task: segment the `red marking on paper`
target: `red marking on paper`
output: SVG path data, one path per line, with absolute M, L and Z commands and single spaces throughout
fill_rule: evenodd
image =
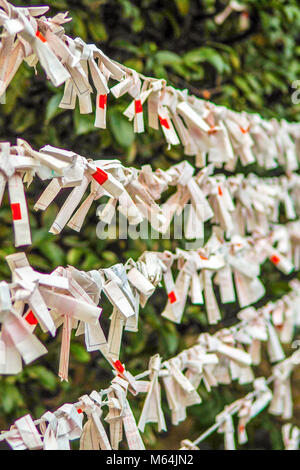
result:
M 250 124 L 245 130 L 244 128 L 240 126 L 240 129 L 243 134 L 244 134 L 248 133 L 250 129 Z
M 107 104 L 107 95 L 105 94 L 103 95 L 99 95 L 99 108 L 104 109 Z
M 279 263 L 280 262 L 280 258 L 276 255 L 272 255 L 270 258 L 271 262 L 275 264 L 275 265 Z
M 38 323 L 38 322 L 35 316 L 32 311 L 31 309 L 26 316 L 25 319 L 30 325 L 37 325 Z
M 240 433 L 245 431 L 245 426 L 241 425 L 239 427 L 239 431 Z
M 210 99 L 211 96 L 211 92 L 208 90 L 203 90 L 202 94 L 205 99 Z
M 120 361 L 121 360 L 118 360 L 113 363 L 113 364 L 116 370 L 122 374 L 125 370 L 125 369 Z
M 78 408 L 77 411 L 78 415 L 79 414 L 83 413 L 82 409 L 80 408 Z
M 43 36 L 41 32 L 37 30 L 36 33 L 36 37 L 38 37 L 41 41 L 45 43 L 46 42 L 47 42 L 46 38 Z
M 161 126 L 167 128 L 165 129 L 170 129 L 170 126 L 167 120 L 167 119 L 160 117 L 162 116 L 157 116 L 159 117 L 159 119 Z
M 221 197 L 223 194 L 222 190 L 220 186 L 218 186 L 218 193 Z
M 135 112 L 136 114 L 141 113 L 143 112 L 143 108 L 142 105 L 141 100 L 135 100 Z
M 199 253 L 200 258 L 204 260 L 208 260 L 208 258 L 200 254 Z
M 209 130 L 208 129 L 208 134 L 211 135 L 215 134 L 216 132 L 217 134 L 217 128 L 216 130 L 215 126 L 211 126 Z
M 175 302 L 176 302 L 177 299 L 174 291 L 171 291 L 168 295 L 169 299 L 171 304 Z
M 92 176 L 100 185 L 104 184 L 107 180 L 108 178 L 108 174 L 104 171 L 97 167 L 97 171 L 96 172 L 92 174 Z
M 13 220 L 20 220 L 22 219 L 21 212 L 21 208 L 20 203 L 12 203 L 11 206 L 12 216 Z

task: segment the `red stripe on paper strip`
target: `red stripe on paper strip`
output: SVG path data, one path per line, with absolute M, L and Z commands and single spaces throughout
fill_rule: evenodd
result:
M 174 291 L 171 291 L 168 295 L 168 297 L 170 301 L 171 304 L 175 302 L 176 302 L 177 299 Z
M 99 95 L 99 108 L 104 109 L 107 104 L 107 95 L 105 94 L 103 95 Z
M 280 258 L 276 255 L 272 255 L 270 258 L 271 262 L 276 265 L 280 262 Z
M 248 133 L 250 129 L 250 124 L 245 130 L 244 128 L 240 126 L 240 129 L 243 134 L 244 134 Z
M 135 112 L 136 114 L 141 113 L 143 112 L 143 108 L 142 105 L 141 100 L 135 100 Z
M 222 190 L 220 186 L 218 186 L 218 193 L 221 197 L 223 194 Z
M 93 176 L 92 177 L 101 185 L 105 183 L 106 182 L 108 178 L 108 174 L 104 171 L 101 169 L 97 167 L 97 171 L 91 175 Z
M 13 220 L 20 220 L 22 219 L 21 212 L 21 208 L 20 203 L 12 203 L 11 206 L 12 216 Z
M 202 94 L 204 98 L 208 100 L 208 98 L 209 100 L 211 96 L 211 92 L 208 90 L 203 90 Z
M 113 364 L 115 368 L 119 373 L 123 373 L 125 370 L 125 369 L 120 361 L 121 360 L 118 360 L 113 363 Z
M 46 39 L 40 31 L 36 31 L 36 37 L 38 37 L 41 41 L 45 43 L 46 42 L 48 41 Z
M 37 325 L 38 323 L 38 322 L 35 316 L 32 311 L 31 309 L 25 317 L 25 320 L 31 325 Z
M 211 126 L 209 130 L 208 129 L 208 134 L 211 135 L 215 134 L 216 132 L 217 134 L 217 128 L 216 130 L 215 126 Z
M 208 258 L 200 254 L 199 255 L 202 260 L 208 260 Z
M 167 128 L 165 129 L 170 129 L 170 126 L 167 119 L 165 118 L 161 118 L 163 117 L 159 116 L 158 115 L 161 126 Z

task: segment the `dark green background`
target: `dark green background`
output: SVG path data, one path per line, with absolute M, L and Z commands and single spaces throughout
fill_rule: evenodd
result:
M 186 88 L 201 98 L 209 89 L 212 101 L 240 111 L 260 112 L 264 118 L 285 118 L 292 121 L 299 121 L 300 107 L 291 103 L 292 82 L 300 78 L 299 55 L 300 8 L 296 0 L 244 0 L 249 9 L 250 24 L 248 30 L 240 31 L 239 14 L 233 13 L 221 27 L 215 24 L 214 15 L 224 9 L 226 2 L 210 0 L 153 0 L 131 1 L 127 0 L 71 1 L 49 1 L 51 8 L 49 15 L 68 10 L 73 21 L 66 25 L 67 33 L 96 44 L 112 58 L 149 76 L 164 77 L 175 87 Z M 34 71 L 24 63 L 11 83 L 6 96 L 7 104 L 0 106 L 0 139 L 14 142 L 17 136 L 27 139 L 35 149 L 47 144 L 73 150 L 89 158 L 111 157 L 118 158 L 126 165 L 140 166 L 148 162 L 155 168 L 167 168 L 185 158 L 181 147 L 175 147 L 168 151 L 162 133 L 148 128 L 143 135 L 134 135 L 132 126 L 122 114 L 129 102 L 127 96 L 116 101 L 111 95 L 108 100 L 108 127 L 106 131 L 93 128 L 94 115 L 80 115 L 78 109 L 72 112 L 57 108 L 64 88 L 55 89 L 48 81 L 39 65 L 34 78 Z M 53 410 L 65 402 L 74 401 L 84 393 L 107 386 L 111 376 L 110 368 L 98 353 L 87 354 L 82 337 L 72 339 L 69 383 L 60 383 L 57 377 L 61 331 L 54 340 L 41 332 L 37 333 L 49 350 L 48 355 L 25 367 L 21 375 L 0 378 L 0 428 L 5 429 L 18 417 L 28 412 L 37 418 L 47 409 Z M 65 196 L 42 214 L 29 211 L 34 242 L 26 251 L 32 266 L 41 271 L 49 272 L 57 266 L 70 264 L 84 270 L 106 267 L 132 257 L 136 260 L 144 250 L 174 250 L 180 243 L 171 240 L 101 241 L 96 236 L 96 202 L 92 208 L 80 234 L 67 229 L 57 237 L 47 232 Z M 208 326 L 205 313 L 200 306 L 187 306 L 181 326 L 176 326 L 159 316 L 167 297 L 162 289 L 158 289 L 141 313 L 139 333 L 125 333 L 121 359 L 133 374 L 146 370 L 150 356 L 158 351 L 166 359 L 193 344 L 201 331 L 213 332 L 234 322 L 238 305 L 231 304 L 224 309 L 224 321 L 216 327 Z M 178 427 L 168 426 L 168 432 L 158 436 L 155 425 L 147 425 L 144 440 L 147 448 L 178 448 L 181 438 L 195 438 L 214 422 L 214 417 L 222 408 L 252 388 L 234 385 L 218 387 L 209 394 L 201 387 L 202 405 L 189 408 L 189 419 Z M 249 442 L 244 448 L 282 449 L 279 420 L 264 412 L 248 426 Z M 14 252 L 11 216 L 6 197 L 0 211 L 0 278 L 9 279 L 9 272 L 4 256 Z M 287 280 L 269 263 L 265 263 L 262 275 L 268 294 L 258 305 L 279 297 L 288 290 Z M 30 209 L 45 185 L 36 180 L 27 192 Z M 293 391 L 295 402 L 295 423 L 299 422 L 300 395 L 297 391 L 300 376 L 295 373 Z M 223 437 L 215 433 L 200 448 L 223 448 Z M 255 370 L 257 376 L 270 374 L 269 362 L 266 353 L 260 367 Z M 103 300 L 102 322 L 107 330 L 111 306 Z M 262 175 L 280 174 L 282 169 L 267 173 L 253 165 L 242 171 L 254 171 Z M 143 399 L 131 399 L 136 417 L 140 415 Z M 170 418 L 163 392 L 164 406 L 168 425 Z M 35 5 L 39 2 L 18 2 L 18 6 Z

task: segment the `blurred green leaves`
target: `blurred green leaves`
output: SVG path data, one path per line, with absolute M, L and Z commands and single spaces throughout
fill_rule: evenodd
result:
M 188 14 L 190 6 L 190 0 L 174 0 L 176 4 L 178 10 L 181 15 L 184 16 Z
M 115 107 L 110 110 L 109 116 L 109 120 L 111 131 L 116 142 L 122 147 L 127 148 L 131 146 L 134 140 L 133 123 L 124 118 L 121 111 Z
M 212 65 L 217 71 L 217 72 L 221 74 L 226 71 L 230 70 L 223 59 L 220 53 L 214 49 L 209 47 L 204 47 L 200 48 L 194 49 L 184 54 L 183 59 L 184 63 L 192 69 L 196 64 L 206 62 Z
M 32 365 L 26 372 L 26 373 L 29 378 L 37 380 L 46 390 L 52 391 L 56 389 L 57 385 L 57 376 L 51 371 L 47 368 L 43 366 L 37 365 Z
M 73 358 L 78 361 L 82 363 L 86 363 L 90 362 L 91 358 L 90 354 L 87 352 L 85 347 L 81 344 L 73 341 L 71 344 L 70 348 L 70 352 Z
M 11 384 L 7 383 L 3 383 L 0 387 L 1 399 L 1 407 L 4 413 L 9 414 L 16 408 L 20 406 L 24 405 L 24 400 L 17 387 Z

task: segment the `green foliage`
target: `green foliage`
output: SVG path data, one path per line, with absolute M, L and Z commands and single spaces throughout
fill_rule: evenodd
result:
M 300 9 L 296 0 L 242 0 L 249 7 L 249 26 L 242 31 L 239 13 L 234 13 L 219 27 L 213 17 L 224 9 L 226 3 L 218 0 L 109 0 L 50 0 L 51 14 L 68 10 L 74 21 L 66 25 L 68 34 L 81 36 L 86 42 L 94 42 L 111 57 L 147 75 L 165 78 L 176 87 L 188 89 L 199 97 L 207 97 L 207 89 L 214 102 L 239 110 L 261 113 L 266 118 L 276 117 L 291 120 L 300 120 L 300 107 L 291 103 L 292 82 L 300 78 L 298 34 L 300 27 Z M 151 163 L 154 168 L 165 168 L 181 160 L 183 156 L 181 148 L 167 150 L 162 134 L 149 129 L 142 135 L 134 135 L 132 126 L 122 114 L 128 103 L 127 96 L 117 101 L 110 95 L 108 101 L 108 130 L 94 129 L 94 115 L 80 115 L 78 108 L 74 111 L 58 109 L 58 104 L 62 95 L 62 87 L 56 89 L 47 81 L 39 65 L 34 78 L 34 70 L 23 64 L 7 90 L 6 105 L 0 105 L 0 138 L 14 142 L 17 136 L 27 139 L 36 148 L 48 143 L 77 151 L 83 155 L 92 158 L 103 156 L 119 158 L 127 165 Z M 53 410 L 64 402 L 74 400 L 91 389 L 105 387 L 111 377 L 110 367 L 98 353 L 86 353 L 82 337 L 72 338 L 70 366 L 70 382 L 61 384 L 57 377 L 61 332 L 53 340 L 39 330 L 39 335 L 49 350 L 48 355 L 28 366 L 17 377 L 1 377 L 0 382 L 0 429 L 5 428 L 17 417 L 29 411 L 38 416 L 48 408 Z M 84 270 L 106 267 L 131 257 L 135 259 L 146 249 L 161 250 L 174 250 L 178 244 L 171 240 L 99 240 L 96 235 L 96 203 L 92 208 L 80 234 L 66 229 L 63 236 L 53 236 L 47 232 L 62 202 L 59 198 L 44 214 L 34 213 L 31 208 L 45 185 L 36 181 L 28 191 L 33 244 L 25 250 L 33 266 L 46 273 L 59 265 L 72 264 Z M 200 306 L 188 306 L 182 325 L 176 326 L 161 318 L 160 313 L 166 299 L 160 289 L 141 312 L 139 333 L 125 333 L 121 359 L 133 374 L 145 370 L 150 356 L 157 351 L 166 359 L 193 343 L 201 331 L 215 331 L 207 323 L 206 315 Z M 146 446 L 154 448 L 176 448 L 186 429 L 187 437 L 197 437 L 205 428 L 213 423 L 215 415 L 228 403 L 245 394 L 246 387 L 222 387 L 209 393 L 202 389 L 203 405 L 192 407 L 187 427 L 180 427 L 180 434 L 172 425 L 164 437 L 158 436 L 154 426 L 148 425 L 145 434 Z M 280 428 L 270 416 L 265 413 L 249 426 L 249 448 L 281 448 Z M 0 278 L 9 278 L 9 270 L 4 259 L 6 255 L 14 252 L 10 210 L 6 196 L 0 210 Z M 261 302 L 278 297 L 288 290 L 287 281 L 270 265 L 266 264 L 263 272 L 268 294 Z M 229 305 L 224 308 L 224 325 L 234 320 L 238 305 Z M 107 331 L 111 309 L 104 299 L 100 301 L 103 308 L 101 320 Z M 222 436 L 214 435 L 203 445 L 213 448 L 222 448 Z M 264 361 L 257 374 L 269 374 L 268 361 Z M 139 415 L 142 404 L 142 400 L 134 400 L 134 412 Z M 14 2 L 23 6 L 38 2 L 26 0 Z M 299 401 L 295 387 L 296 413 Z M 252 171 L 260 171 L 255 166 Z

